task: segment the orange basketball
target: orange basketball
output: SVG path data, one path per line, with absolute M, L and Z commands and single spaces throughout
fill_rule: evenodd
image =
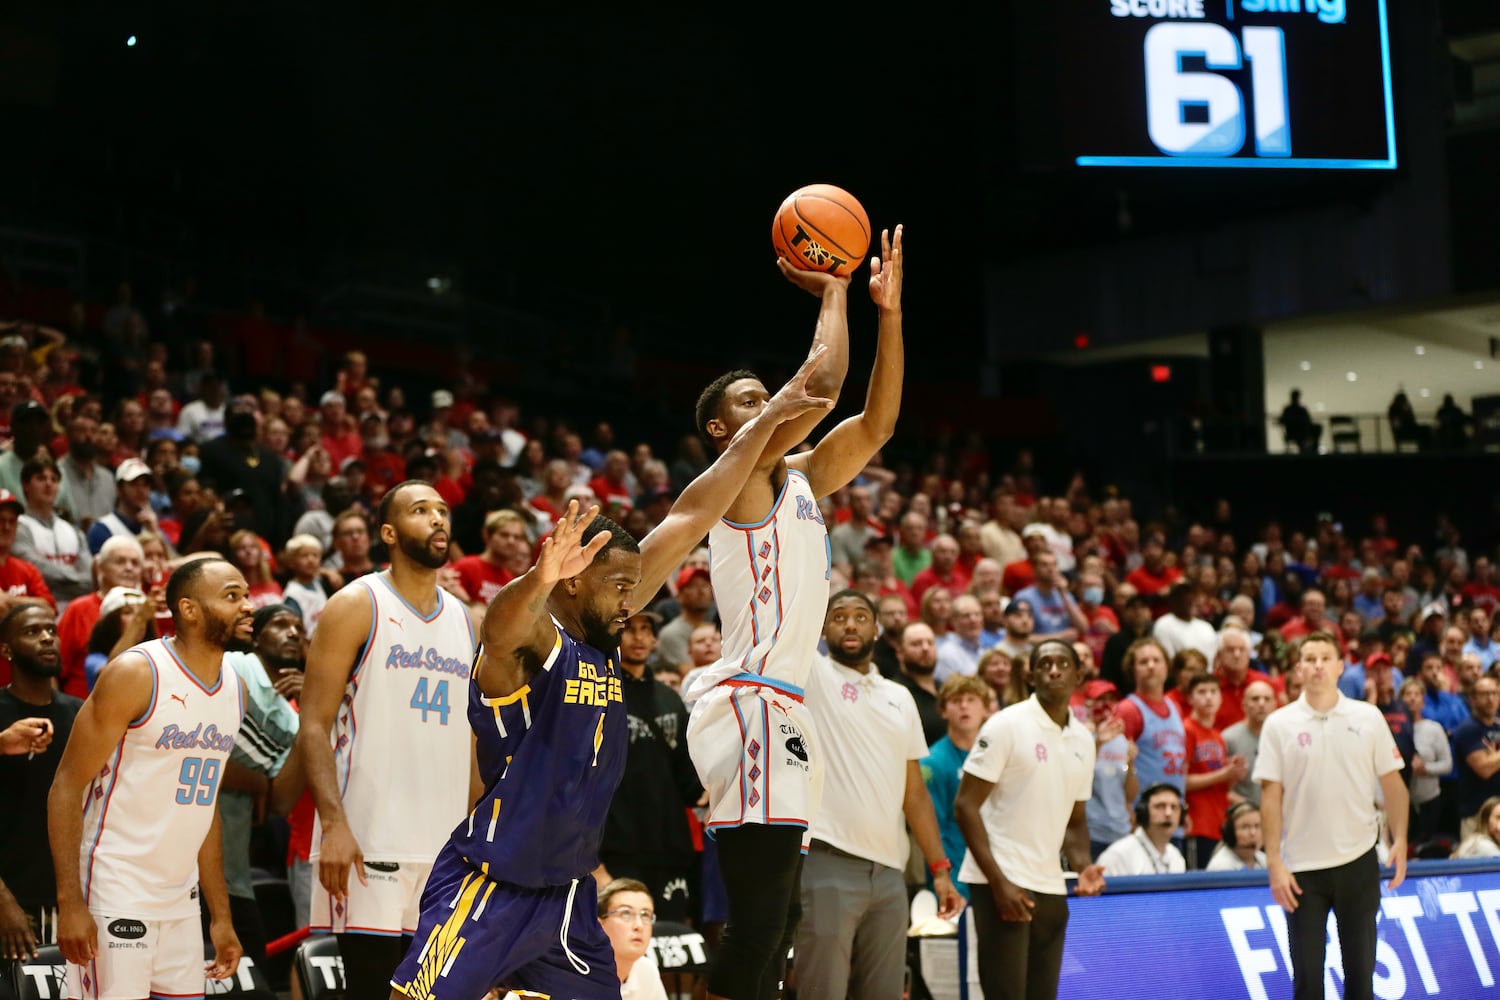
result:
M 812 184 L 796 190 L 783 201 L 773 220 L 772 240 L 776 253 L 800 269 L 824 271 L 840 275 L 851 275 L 860 265 L 870 244 L 870 226 L 867 214 L 856 198 L 841 188 L 826 184 Z

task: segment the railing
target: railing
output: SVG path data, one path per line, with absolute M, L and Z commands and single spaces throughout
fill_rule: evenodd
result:
M 1268 413 L 1265 418 L 1267 452 L 1274 454 L 1393 453 L 1413 453 L 1437 451 L 1494 450 L 1494 445 L 1487 446 L 1477 441 L 1472 421 L 1465 424 L 1462 439 L 1445 437 L 1438 425 L 1435 411 L 1416 411 L 1414 424 L 1404 433 L 1397 435 L 1385 413 L 1312 413 L 1313 431 L 1300 448 L 1296 442 L 1289 442 L 1287 433 L 1279 421 L 1279 414 Z

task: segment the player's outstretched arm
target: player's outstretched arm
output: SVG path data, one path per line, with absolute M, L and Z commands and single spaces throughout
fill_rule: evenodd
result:
M 795 375 L 777 392 L 756 417 L 742 426 L 728 447 L 711 466 L 686 487 L 665 518 L 641 543 L 642 577 L 635 591 L 649 600 L 735 500 L 759 462 L 768 442 L 778 430 L 808 413 L 826 413 L 834 404 L 832 399 L 812 394 L 812 379 L 829 353 L 818 345 L 804 362 Z
M 536 562 L 527 572 L 504 587 L 491 602 L 485 614 L 482 631 L 483 655 L 479 658 L 474 677 L 482 693 L 489 698 L 503 698 L 515 693 L 529 682 L 531 669 L 543 662 L 558 640 L 547 610 L 549 597 L 559 581 L 581 574 L 610 540 L 609 532 L 599 532 L 586 545 L 581 542 L 584 531 L 600 512 L 596 504 L 580 515 L 578 500 L 572 500 L 550 535 L 543 542 Z
M 900 408 L 904 370 L 904 353 L 901 302 L 904 265 L 903 246 L 904 228 L 898 224 L 893 238 L 888 231 L 882 231 L 882 256 L 871 259 L 870 294 L 879 310 L 879 328 L 875 361 L 863 412 L 840 423 L 810 452 L 788 458 L 788 465 L 805 473 L 815 497 L 827 496 L 853 480 L 894 433 Z
M 79 861 L 83 830 L 83 802 L 86 791 L 123 738 L 131 722 L 145 716 L 152 708 L 154 680 L 149 662 L 140 653 L 128 653 L 109 663 L 101 672 L 95 688 L 78 713 L 48 796 L 48 831 L 57 882 L 58 918 L 58 943 L 66 959 L 77 964 L 88 964 L 97 954 L 97 930 L 83 898 Z
M 372 631 L 373 599 L 362 586 L 340 590 L 328 602 L 313 638 L 307 658 L 303 686 L 299 701 L 299 728 L 294 753 L 300 757 L 305 780 L 313 798 L 322 829 L 318 874 L 321 884 L 335 898 L 346 896 L 350 869 L 364 882 L 362 851 L 348 827 L 343 809 L 331 739 L 334 722 L 362 647 Z
M 848 370 L 848 342 L 847 297 L 849 277 L 799 269 L 779 257 L 776 265 L 787 280 L 821 299 L 821 305 L 809 355 L 822 349 L 823 357 L 807 386 L 809 394 L 837 402 Z M 786 453 L 806 439 L 826 415 L 826 411 L 813 410 L 787 421 L 775 429 L 762 449 L 760 465 L 780 461 Z

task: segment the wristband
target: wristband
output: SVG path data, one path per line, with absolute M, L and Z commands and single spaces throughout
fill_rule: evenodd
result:
M 942 860 L 928 864 L 928 870 L 933 876 L 952 871 L 952 862 L 945 858 Z

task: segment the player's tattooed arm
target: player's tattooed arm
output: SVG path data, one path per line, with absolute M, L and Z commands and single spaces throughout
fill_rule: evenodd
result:
M 583 545 L 581 536 L 600 511 L 596 504 L 580 515 L 578 501 L 574 500 L 545 541 L 533 567 L 501 590 L 487 607 L 482 630 L 483 650 L 476 664 L 475 679 L 486 698 L 506 697 L 525 686 L 558 640 L 548 613 L 548 601 L 557 582 L 580 574 L 610 541 L 610 532 L 600 532 Z

